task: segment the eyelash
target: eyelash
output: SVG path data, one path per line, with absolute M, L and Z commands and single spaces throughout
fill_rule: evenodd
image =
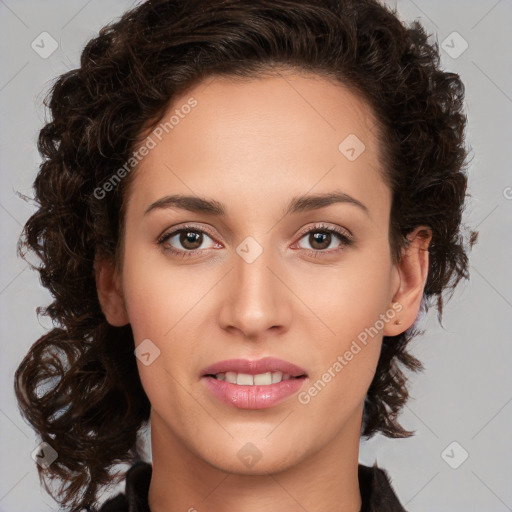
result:
M 354 241 L 347 235 L 345 231 L 339 228 L 330 227 L 323 224 L 319 224 L 307 230 L 300 235 L 299 241 L 307 235 L 319 232 L 333 234 L 340 239 L 342 243 L 340 248 L 333 250 L 316 250 L 304 249 L 309 255 L 315 258 L 322 257 L 326 254 L 330 255 L 338 252 L 349 246 L 353 245 Z M 188 231 L 205 234 L 214 239 L 213 235 L 207 230 L 198 228 L 191 225 L 184 225 L 178 229 L 163 235 L 157 241 L 158 245 L 163 247 L 163 250 L 170 253 L 175 256 L 184 258 L 193 257 L 198 253 L 208 249 L 182 250 L 177 250 L 168 245 L 164 245 L 169 239 L 182 232 Z

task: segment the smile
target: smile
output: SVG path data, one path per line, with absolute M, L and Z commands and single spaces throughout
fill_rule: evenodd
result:
M 254 375 L 243 373 L 232 372 L 220 373 L 212 376 L 218 380 L 225 381 L 229 383 L 240 385 L 269 385 L 278 383 L 294 378 L 301 378 L 299 377 L 293 377 L 289 374 L 278 371 L 273 372 L 267 372 Z
M 234 359 L 219 362 L 204 369 L 202 373 L 201 380 L 212 395 L 223 403 L 241 409 L 265 409 L 275 406 L 299 391 L 308 377 L 305 370 L 289 362 L 274 358 L 269 357 L 258 360 Z

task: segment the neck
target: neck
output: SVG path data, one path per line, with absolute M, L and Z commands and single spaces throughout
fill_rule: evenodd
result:
M 225 512 L 234 510 L 238 512 L 275 511 L 303 512 L 307 510 L 318 512 L 331 512 L 336 509 L 348 512 L 360 512 L 361 500 L 358 479 L 358 458 L 361 417 L 352 418 L 340 433 L 320 450 L 304 456 L 299 463 L 285 470 L 249 475 L 230 473 L 215 467 L 189 450 L 167 427 L 161 418 L 153 412 L 151 418 L 151 437 L 153 473 L 149 491 L 149 505 L 152 512 L 201 512 L 205 510 L 212 512 Z

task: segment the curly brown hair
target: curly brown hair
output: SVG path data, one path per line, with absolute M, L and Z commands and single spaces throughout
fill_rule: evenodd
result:
M 389 237 L 394 262 L 407 244 L 406 235 L 422 224 L 432 228 L 429 270 L 423 298 L 425 310 L 435 302 L 441 322 L 444 292 L 454 289 L 461 278 L 469 279 L 467 254 L 478 234 L 471 230 L 469 240 L 464 239 L 462 218 L 467 186 L 463 104 L 464 88 L 458 75 L 440 70 L 438 49 L 417 21 L 406 28 L 393 11 L 374 0 L 161 0 L 144 2 L 104 28 L 84 47 L 79 67 L 59 76 L 45 101 L 52 118 L 40 131 L 38 147 L 43 159 L 34 186 L 38 208 L 25 225 L 18 247 L 22 258 L 31 250 L 38 256 L 41 283 L 54 295 L 53 303 L 37 311 L 50 317 L 55 327 L 34 343 L 15 374 L 15 391 L 21 412 L 44 442 L 48 442 L 59 455 L 45 472 L 38 466 L 40 479 L 51 494 L 46 479 L 63 481 L 53 498 L 75 510 L 95 507 L 99 489 L 122 476 L 111 472 L 115 464 L 140 459 L 139 432 L 149 421 L 150 404 L 139 379 L 131 328 L 109 326 L 100 306 L 95 281 L 94 260 L 98 254 L 118 260 L 124 225 L 125 202 L 133 172 L 109 192 L 108 201 L 95 192 L 127 161 L 145 129 L 156 126 L 175 96 L 209 76 L 256 77 L 281 69 L 303 70 L 335 79 L 363 96 L 380 122 L 386 177 L 393 196 Z M 396 337 L 384 337 L 379 363 L 365 401 L 362 435 L 369 436 L 379 431 L 390 438 L 412 435 L 398 424 L 397 417 L 408 397 L 404 369 L 419 370 L 422 364 L 405 350 L 408 342 L 420 332 L 414 326 Z

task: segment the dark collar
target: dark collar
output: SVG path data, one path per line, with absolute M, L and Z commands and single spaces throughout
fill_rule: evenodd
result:
M 361 512 L 406 512 L 398 500 L 392 488 L 386 472 L 375 465 L 370 467 L 359 464 L 358 474 L 362 503 Z M 148 504 L 148 494 L 152 471 L 152 465 L 144 462 L 138 462 L 129 469 L 126 476 L 125 494 L 119 494 L 105 503 L 99 512 L 150 512 Z

